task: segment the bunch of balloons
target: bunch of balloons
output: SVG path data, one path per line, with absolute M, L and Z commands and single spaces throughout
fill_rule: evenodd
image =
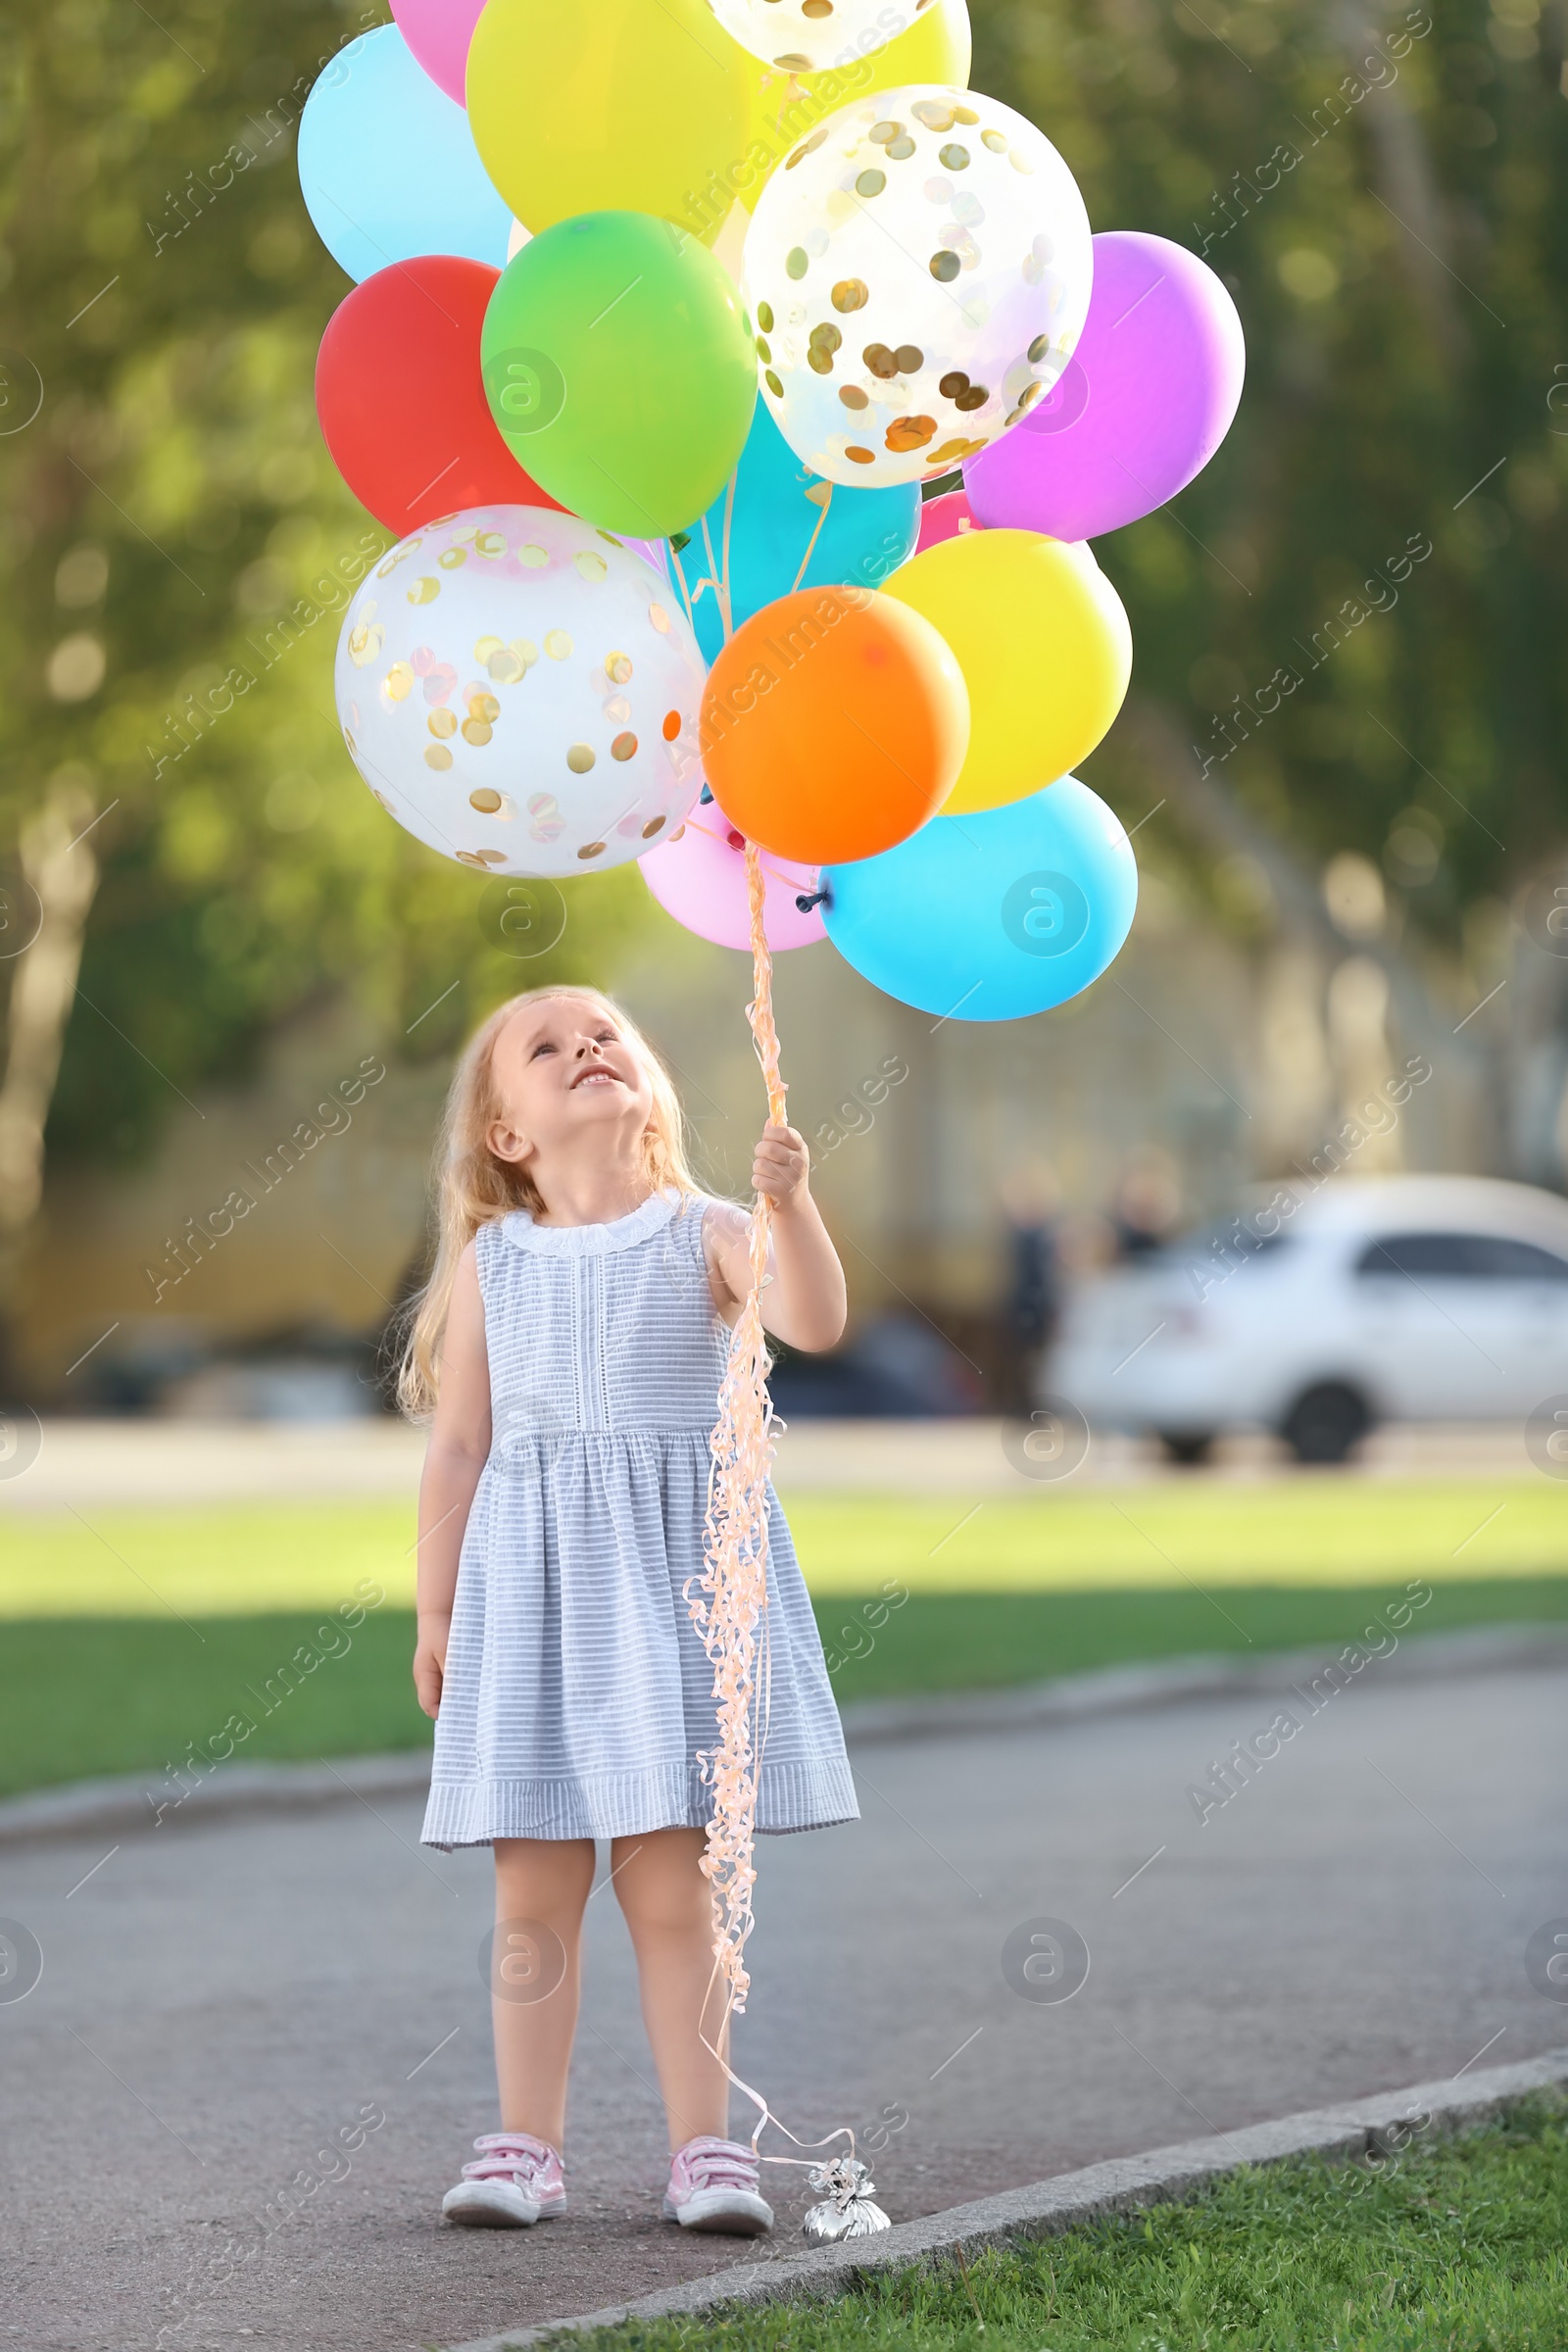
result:
M 1229 428 L 1244 375 L 1241 325 L 1221 281 L 1184 248 L 1136 231 L 1095 234 L 1063 157 L 1012 108 L 969 89 L 965 0 L 392 0 L 396 24 L 364 34 L 324 71 L 304 111 L 297 152 L 305 203 L 353 285 L 324 333 L 316 379 L 322 433 L 347 482 L 396 540 L 346 612 L 337 664 L 338 708 L 351 756 L 391 815 L 434 849 L 487 874 L 565 876 L 636 859 L 661 905 L 705 938 L 748 945 L 747 843 L 761 852 L 766 946 L 780 952 L 823 938 L 887 993 L 946 1019 L 994 1021 L 1043 1011 L 1090 985 L 1126 938 L 1138 886 L 1131 848 L 1113 813 L 1072 773 L 1115 719 L 1131 670 L 1128 619 L 1088 542 L 1160 507 L 1198 474 Z

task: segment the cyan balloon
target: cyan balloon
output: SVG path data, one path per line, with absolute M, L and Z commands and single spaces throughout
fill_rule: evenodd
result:
M 513 217 L 480 165 L 465 110 L 443 92 L 416 61 L 396 26 L 386 24 L 363 35 L 326 66 L 312 89 L 298 124 L 297 159 L 302 194 L 313 223 L 330 254 L 357 283 L 393 264 L 431 254 L 455 255 L 505 268 Z
M 964 1021 L 1003 1021 L 1044 1012 L 1079 994 L 1104 971 L 1125 942 L 1137 903 L 1137 867 L 1128 838 L 1115 813 L 1091 790 L 1070 774 L 1029 798 L 956 817 L 936 816 L 894 848 L 872 858 L 822 868 L 827 935 L 849 963 L 884 993 L 935 1016 Z
M 866 490 L 834 485 L 807 467 L 791 449 L 760 400 L 732 481 L 694 527 L 669 542 L 667 568 L 686 605 L 705 659 L 712 662 L 733 630 L 758 611 L 798 587 L 850 584 L 875 589 L 913 553 L 919 530 L 920 499 L 917 483 Z M 726 628 L 722 593 L 727 586 L 729 611 Z

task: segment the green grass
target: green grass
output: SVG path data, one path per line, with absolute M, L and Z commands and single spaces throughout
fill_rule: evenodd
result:
M 1254 1483 L 1177 1478 L 1125 1489 L 1039 1487 L 985 1499 L 791 1492 L 785 1497 L 808 1581 L 816 1594 L 864 1594 L 893 1578 L 912 1592 L 1047 1592 L 1240 1586 L 1397 1587 L 1410 1577 L 1464 1580 L 1568 1574 L 1568 1492 L 1541 1477 L 1393 1481 L 1318 1473 Z M 8 1512 L 0 1522 L 0 1617 L 252 1614 L 335 1605 L 364 1578 L 374 1579 L 394 1606 L 413 1604 L 414 1515 L 403 1503 L 333 1500 L 201 1508 L 89 1508 L 85 1514 Z
M 954 2259 L 873 2278 L 830 2303 L 721 2308 L 711 2316 L 630 2323 L 568 2339 L 584 2352 L 867 2352 L 881 2344 L 917 2352 L 1561 2352 L 1568 2336 L 1568 2141 L 1560 2098 L 1527 2101 L 1501 2127 L 1435 2145 L 1420 2139 L 1377 2173 L 1309 2159 L 1231 2175 L 1192 2201 L 982 2253 L 961 2269 Z
M 1386 1482 L 1329 1475 L 1250 1484 L 1198 1479 L 1074 1492 L 1046 1487 L 983 1500 L 810 1493 L 787 1504 L 842 1698 L 1012 1683 L 1112 1663 L 1226 1649 L 1343 1644 L 1419 1579 L 1433 1596 L 1411 1620 L 1411 1632 L 1511 1619 L 1568 1620 L 1568 1496 L 1543 1479 Z M 414 1519 L 400 1502 L 330 1501 L 6 1515 L 0 1530 L 0 1791 L 167 1766 L 221 1738 L 232 1714 L 254 1727 L 235 1742 L 244 1758 L 343 1754 L 423 1744 L 430 1733 L 411 1694 Z M 369 1609 L 349 1642 L 269 1706 L 268 1684 L 304 1642 L 324 1649 L 317 1630 L 358 1594 Z
M 409 1671 L 414 1640 L 413 1612 L 384 1602 L 349 1630 L 321 1612 L 12 1619 L 0 1635 L 0 1793 L 108 1773 L 149 1772 L 157 1781 L 195 1744 L 206 1753 L 235 1713 L 255 1727 L 233 1748 L 245 1760 L 351 1754 L 427 1745 L 431 1729 L 415 1704 Z M 1118 1663 L 1217 1651 L 1320 1646 L 1328 1658 L 1389 1607 L 1400 1585 L 1354 1588 L 1226 1587 L 1221 1603 L 1186 1588 L 1107 1592 L 915 1593 L 873 1626 L 882 1603 L 829 1595 L 814 1604 L 826 1650 L 845 1659 L 832 1676 L 840 1700 L 1008 1684 Z M 1504 1621 L 1568 1621 L 1568 1577 L 1434 1583 L 1430 1601 L 1411 1617 L 1409 1634 Z M 280 1671 L 305 1642 L 321 1661 L 286 1690 Z

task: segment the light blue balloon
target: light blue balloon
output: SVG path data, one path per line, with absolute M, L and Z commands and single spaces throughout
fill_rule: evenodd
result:
M 311 90 L 298 125 L 297 158 L 302 194 L 313 223 L 326 248 L 356 283 L 391 265 L 428 254 L 454 255 L 504 268 L 513 218 L 480 164 L 466 113 L 417 65 L 396 26 L 385 24 L 364 35 L 328 64 Z
M 667 568 L 691 619 L 705 659 L 711 662 L 734 628 L 765 606 L 799 587 L 850 584 L 875 589 L 912 554 L 918 537 L 921 498 L 917 483 L 865 490 L 830 484 L 801 463 L 760 399 L 750 433 L 731 483 L 678 546 L 668 542 Z M 720 596 L 714 585 L 726 577 L 726 525 L 730 629 L 725 628 Z
M 884 993 L 933 1015 L 966 1021 L 1004 1021 L 1043 1012 L 1078 995 L 1106 969 L 1126 939 L 1137 902 L 1137 867 L 1127 835 L 1111 808 L 1070 774 L 1025 800 L 960 816 L 937 816 L 883 855 L 822 869 L 827 934 L 846 960 Z

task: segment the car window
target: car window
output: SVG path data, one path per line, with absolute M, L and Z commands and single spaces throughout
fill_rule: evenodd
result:
M 1160 1252 L 1165 1262 L 1185 1264 L 1195 1259 L 1203 1261 L 1225 1257 L 1249 1259 L 1282 1250 L 1292 1238 L 1284 1229 L 1265 1235 L 1256 1233 L 1242 1219 L 1234 1218 L 1210 1227 L 1201 1228 Z
M 1409 1277 L 1568 1283 L 1568 1261 L 1533 1245 L 1510 1238 L 1473 1233 L 1431 1231 L 1390 1234 L 1370 1243 L 1356 1262 L 1355 1272 L 1362 1276 L 1396 1275 Z

